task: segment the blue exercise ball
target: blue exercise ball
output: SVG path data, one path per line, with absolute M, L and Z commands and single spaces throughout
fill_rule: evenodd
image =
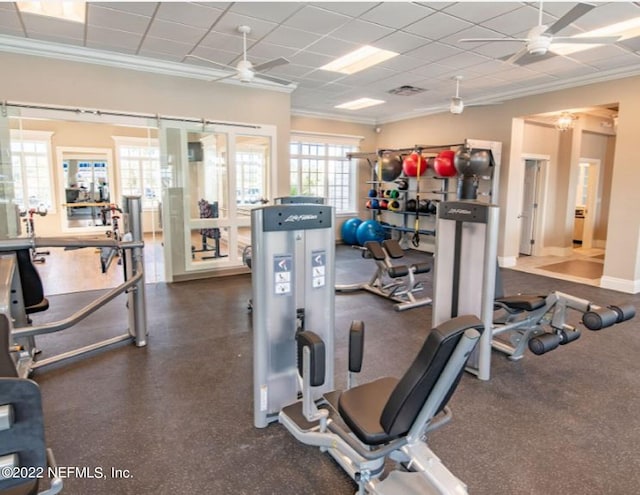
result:
M 341 235 L 342 239 L 346 244 L 350 245 L 354 245 L 358 243 L 356 233 L 358 228 L 362 222 L 362 220 L 358 218 L 350 218 L 343 223 L 341 230 Z
M 375 241 L 382 242 L 385 238 L 385 231 L 381 224 L 374 220 L 366 220 L 359 225 L 357 229 L 356 234 L 358 244 L 363 245 L 368 241 Z

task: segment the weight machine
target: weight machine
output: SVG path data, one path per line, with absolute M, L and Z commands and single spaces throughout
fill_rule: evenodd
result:
M 359 493 L 388 494 L 463 495 L 467 493 L 466 485 L 447 470 L 425 442 L 426 435 L 451 419 L 447 404 L 458 382 L 468 356 L 478 340 L 483 324 L 475 316 L 462 316 L 446 322 L 432 330 L 417 357 L 402 379 L 385 378 L 350 388 L 343 392 L 333 390 L 334 374 L 334 233 L 332 208 L 324 205 L 289 205 L 283 204 L 254 209 L 252 213 L 252 283 L 254 350 L 254 426 L 262 428 L 278 420 L 298 440 L 330 454 L 358 485 Z M 349 387 L 362 364 L 364 327 L 363 322 L 353 322 L 349 334 Z M 385 467 L 386 458 L 394 461 L 406 468 L 388 471 Z

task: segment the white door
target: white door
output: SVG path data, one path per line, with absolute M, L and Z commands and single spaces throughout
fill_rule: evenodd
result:
M 595 223 L 598 207 L 597 193 L 599 185 L 600 165 L 600 161 L 596 159 L 581 159 L 579 166 L 580 170 L 576 196 L 576 207 L 581 206 L 584 210 L 584 214 L 582 239 L 582 248 L 589 249 L 593 247 L 593 240 Z
M 535 222 L 536 218 L 538 189 L 538 176 L 540 169 L 539 161 L 535 160 L 525 159 L 525 173 L 523 189 L 523 194 L 522 213 L 520 214 L 521 224 L 520 246 L 519 250 L 520 254 L 531 255 L 535 241 L 534 236 Z

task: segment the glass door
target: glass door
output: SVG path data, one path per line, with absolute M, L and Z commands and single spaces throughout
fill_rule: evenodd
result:
M 170 243 L 165 242 L 165 257 L 171 256 L 172 263 L 167 265 L 167 281 L 192 278 L 195 272 L 209 271 L 218 272 L 242 268 L 242 251 L 250 242 L 250 210 L 266 202 L 274 180 L 273 164 L 275 127 L 270 126 L 247 130 L 230 126 L 208 126 L 170 123 L 163 126 L 161 136 L 162 160 L 166 179 L 163 185 L 163 216 L 167 219 L 165 223 L 165 237 L 170 236 Z

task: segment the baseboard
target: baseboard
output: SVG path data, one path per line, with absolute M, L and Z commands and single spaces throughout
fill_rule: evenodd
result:
M 640 293 L 640 280 L 630 280 L 607 276 L 602 276 L 600 282 L 600 287 L 627 293 L 631 294 L 635 294 Z
M 499 257 L 501 256 L 498 257 L 498 262 L 499 266 L 503 268 L 507 268 L 516 266 L 516 259 L 518 259 L 514 256 Z

